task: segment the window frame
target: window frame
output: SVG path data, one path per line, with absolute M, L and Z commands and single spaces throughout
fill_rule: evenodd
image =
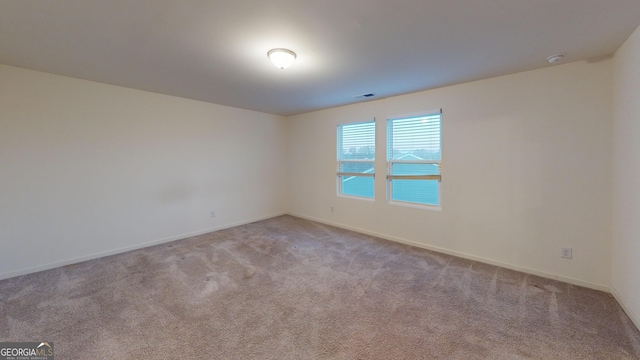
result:
M 442 157 L 442 109 L 405 114 L 391 116 L 387 118 L 386 129 L 387 132 L 385 145 L 386 149 L 386 199 L 388 204 L 424 209 L 442 211 Z M 440 123 L 439 132 L 439 148 L 440 160 L 410 160 L 390 159 L 390 155 L 393 150 L 393 136 L 390 132 L 392 128 L 392 121 L 433 116 L 438 114 Z M 436 205 L 417 202 L 398 200 L 393 200 L 393 180 L 438 180 L 437 186 L 438 202 Z M 392 175 L 393 164 L 432 164 L 437 166 L 437 174 L 407 175 Z
M 375 146 L 376 140 L 376 119 L 374 118 L 368 120 L 337 124 L 336 129 L 336 159 L 337 163 L 336 174 L 336 196 L 351 198 L 362 200 L 373 201 L 375 200 L 375 171 L 376 151 Z M 363 124 L 372 124 L 373 128 L 373 159 L 340 159 L 340 149 L 343 143 L 343 138 L 341 135 L 341 129 L 345 126 L 356 125 L 360 125 Z M 343 176 L 358 177 L 369 177 L 373 178 L 372 193 L 372 197 L 347 194 L 343 193 Z M 343 163 L 370 163 L 373 170 L 371 173 L 349 172 L 345 172 L 341 171 Z

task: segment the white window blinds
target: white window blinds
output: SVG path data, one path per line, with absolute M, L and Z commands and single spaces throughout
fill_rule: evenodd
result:
M 375 132 L 375 121 L 369 121 L 367 122 L 345 124 L 337 126 L 337 187 L 338 194 L 343 195 L 370 198 L 374 198 Z
M 388 119 L 387 124 L 387 193 L 389 202 L 402 202 L 433 206 L 440 206 L 441 160 L 441 112 L 424 115 L 394 118 Z

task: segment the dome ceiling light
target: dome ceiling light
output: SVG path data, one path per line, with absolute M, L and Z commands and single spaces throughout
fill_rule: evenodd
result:
M 267 54 L 272 63 L 277 67 L 281 69 L 285 69 L 291 66 L 296 58 L 296 54 L 292 51 L 287 49 L 281 48 L 276 48 L 276 49 L 269 50 Z
M 557 63 L 563 61 L 565 56 L 562 54 L 556 54 L 558 55 L 554 55 L 547 58 L 547 61 L 551 64 Z

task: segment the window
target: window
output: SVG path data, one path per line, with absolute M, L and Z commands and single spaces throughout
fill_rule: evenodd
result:
M 441 110 L 424 115 L 393 118 L 387 120 L 387 201 L 414 204 L 422 206 L 431 206 L 440 207 L 441 155 Z
M 339 195 L 353 196 L 373 199 L 374 195 L 374 187 L 375 143 L 375 121 L 338 125 L 337 129 L 337 186 Z

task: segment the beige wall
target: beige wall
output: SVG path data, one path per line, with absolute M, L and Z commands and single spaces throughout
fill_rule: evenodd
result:
M 0 65 L 0 278 L 7 277 L 138 247 L 279 214 L 286 213 L 285 155 L 286 147 L 286 119 L 282 117 L 91 82 Z M 210 218 L 210 210 L 216 210 L 216 218 Z
M 579 62 L 401 96 L 294 116 L 289 119 L 289 211 L 293 214 L 388 238 L 600 289 L 609 290 L 611 272 L 610 249 L 611 219 L 612 59 L 595 62 Z M 443 109 L 443 159 L 442 212 L 388 205 L 385 201 L 385 121 L 388 116 L 437 109 Z M 335 168 L 336 124 L 365 120 L 373 117 L 377 120 L 376 198 L 374 202 L 336 196 Z M 561 259 L 560 252 L 564 246 L 573 248 L 573 260 Z
M 613 120 L 613 214 L 612 259 L 612 287 L 617 298 L 640 329 L 640 27 L 634 33 L 616 53 L 614 59 L 614 97 Z

